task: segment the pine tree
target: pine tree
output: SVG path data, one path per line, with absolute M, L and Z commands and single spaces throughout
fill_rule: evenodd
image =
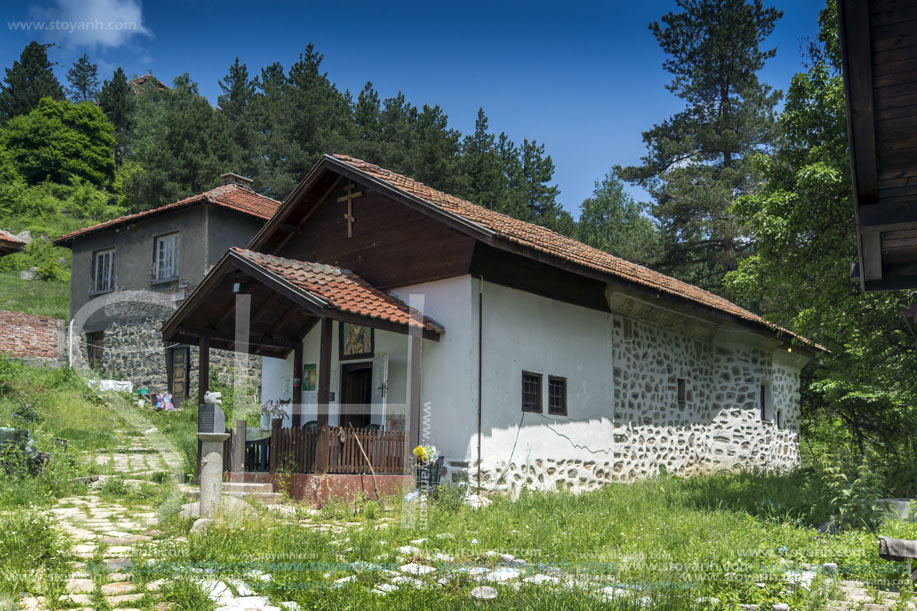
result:
M 97 102 L 114 127 L 117 144 L 115 152 L 115 157 L 120 168 L 129 148 L 132 129 L 132 117 L 135 106 L 135 95 L 132 91 L 122 67 L 117 67 L 111 79 L 104 82 L 97 97 Z
M 414 145 L 411 150 L 410 161 L 411 165 L 407 173 L 417 180 L 437 189 L 450 193 L 457 191 L 457 167 L 459 152 L 459 132 L 448 127 L 448 118 L 439 105 L 431 106 L 425 104 L 422 111 L 416 117 Z
M 85 101 L 95 101 L 99 93 L 99 80 L 97 74 L 97 65 L 91 62 L 86 54 L 83 54 L 73 65 L 67 73 L 67 80 L 70 85 L 67 92 L 71 101 L 77 103 Z
M 355 140 L 352 145 L 353 154 L 358 157 L 374 163 L 381 163 L 382 135 L 380 98 L 373 86 L 372 82 L 367 82 L 359 94 L 356 102 L 353 107 L 353 117 L 356 130 Z
M 51 45 L 42 45 L 33 40 L 24 49 L 18 61 L 13 62 L 12 67 L 6 69 L 6 74 L 0 90 L 0 120 L 5 121 L 13 117 L 26 114 L 37 108 L 40 100 L 46 97 L 59 101 L 64 99 L 64 92 L 52 69 L 53 64 L 48 59 L 47 50 Z
M 460 162 L 461 173 L 465 182 L 463 192 L 465 199 L 492 209 L 498 205 L 503 175 L 503 169 L 494 134 L 488 132 L 488 120 L 483 108 L 479 108 L 474 133 L 465 137 L 462 146 L 462 154 Z
M 230 126 L 230 136 L 234 144 L 233 156 L 235 160 L 233 170 L 248 176 L 257 176 L 259 146 L 253 105 L 256 91 L 255 83 L 249 78 L 247 67 L 236 57 L 227 74 L 219 83 L 222 93 L 217 100 L 223 116 Z
M 555 167 L 550 156 L 545 154 L 545 147 L 533 140 L 524 139 L 520 152 L 522 181 L 521 187 L 523 199 L 525 203 L 527 220 L 546 227 L 554 229 L 561 218 L 562 208 L 557 199 L 559 192 L 558 186 L 547 184 L 552 180 Z
M 639 204 L 625 191 L 623 182 L 610 171 L 601 181 L 596 181 L 593 195 L 582 202 L 577 232 L 577 239 L 584 243 L 632 262 L 644 265 L 652 265 L 658 257 L 659 240 L 655 227 L 650 219 L 643 214 L 645 208 Z
M 138 105 L 134 117 L 134 130 L 143 137 L 137 138 L 130 151 L 130 159 L 138 163 L 145 171 L 132 177 L 127 187 L 132 205 L 137 209 L 146 209 L 170 203 L 180 198 L 212 188 L 218 184 L 220 174 L 226 171 L 233 162 L 229 120 L 222 113 L 216 112 L 199 92 L 197 85 L 186 74 L 175 78 L 172 89 L 157 91 L 154 83 L 147 83 L 137 97 Z
M 670 12 L 649 27 L 668 57 L 663 66 L 675 77 L 666 88 L 685 101 L 686 109 L 643 134 L 648 151 L 640 166 L 616 169 L 623 178 L 647 188 L 653 199 L 652 212 L 661 229 L 665 249 L 659 267 L 680 278 L 721 294 L 725 272 L 734 269 L 750 246 L 740 227 L 728 210 L 732 201 L 750 188 L 750 156 L 769 147 L 774 139 L 774 107 L 780 95 L 758 80 L 757 73 L 776 50 L 761 50 L 760 45 L 772 31 L 782 12 L 763 6 L 761 0 L 677 0 L 682 12 Z

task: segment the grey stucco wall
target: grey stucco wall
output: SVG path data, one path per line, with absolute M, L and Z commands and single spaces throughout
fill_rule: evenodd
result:
M 142 290 L 157 292 L 174 292 L 182 287 L 195 286 L 204 277 L 206 262 L 205 248 L 207 229 L 205 206 L 191 206 L 129 224 L 123 225 L 75 239 L 72 244 L 71 294 L 70 311 L 72 317 L 96 296 L 92 292 L 92 259 L 95 252 L 109 248 L 114 248 L 115 291 Z M 154 241 L 157 236 L 174 232 L 179 232 L 179 280 L 166 283 L 156 283 L 153 279 L 153 263 Z M 111 321 L 97 316 L 92 319 L 97 324 Z

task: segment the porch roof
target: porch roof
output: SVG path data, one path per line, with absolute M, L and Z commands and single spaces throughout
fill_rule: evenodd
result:
M 233 247 L 228 252 L 176 312 L 162 326 L 164 340 L 195 344 L 201 337 L 208 337 L 211 347 L 232 350 L 243 349 L 235 341 L 235 284 L 242 283 L 241 292 L 251 295 L 250 333 L 247 339 L 249 352 L 270 356 L 286 356 L 320 319 L 328 318 L 406 334 L 412 327 L 418 329 L 425 338 L 438 340 L 444 331 L 444 327 L 425 316 L 422 323 L 414 318 L 408 305 L 399 299 L 374 287 L 352 271 L 331 265 L 292 260 Z

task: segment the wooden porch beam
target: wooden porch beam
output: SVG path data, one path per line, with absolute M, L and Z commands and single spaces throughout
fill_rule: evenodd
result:
M 270 328 L 267 333 L 267 335 L 272 336 L 300 311 L 300 307 L 295 303 L 291 303 L 284 311 L 282 315 L 278 319 Z
M 210 366 L 210 341 L 208 336 L 200 336 L 199 343 L 199 372 L 198 405 L 203 405 L 205 395 L 208 389 Z
M 294 349 L 292 385 L 292 411 L 291 424 L 293 428 L 299 428 L 301 425 L 302 409 L 302 393 L 303 371 L 303 347 L 300 341 Z
M 178 332 L 203 338 L 206 337 L 212 340 L 218 340 L 234 346 L 236 338 L 223 335 L 211 329 L 200 328 L 191 326 L 179 325 L 177 329 Z M 295 348 L 296 342 L 280 338 L 270 337 L 257 334 L 251 334 L 249 340 L 249 344 L 253 346 L 258 345 L 269 348 L 283 349 L 287 350 Z
M 328 425 L 330 395 L 330 381 L 333 338 L 333 321 L 329 318 L 322 318 L 321 323 L 320 354 L 318 378 L 318 411 L 317 422 L 319 429 Z
M 372 327 L 372 328 L 404 334 L 408 334 L 410 328 L 405 325 L 382 320 L 348 313 L 337 310 L 326 309 L 325 313 L 325 317 L 340 321 Z M 439 342 L 440 334 L 424 327 L 422 333 L 423 338 Z

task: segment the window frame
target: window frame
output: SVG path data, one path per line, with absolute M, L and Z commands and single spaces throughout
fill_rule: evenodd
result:
M 676 383 L 676 401 L 680 409 L 686 407 L 687 401 L 687 378 L 677 378 Z
M 180 232 L 177 231 L 154 236 L 152 284 L 171 282 L 180 278 Z M 168 241 L 174 241 L 171 270 L 173 273 L 167 276 L 160 276 L 160 245 Z
M 543 413 L 543 374 L 529 371 L 523 369 L 521 379 L 521 408 L 524 413 Z M 527 375 L 532 378 L 529 380 L 534 388 L 537 388 L 537 410 L 533 404 L 527 403 L 527 396 L 531 395 L 531 391 L 527 391 Z
M 99 331 L 95 332 L 86 332 L 87 360 L 90 369 L 95 370 L 101 369 L 104 363 L 104 331 Z
M 568 416 L 567 387 L 567 377 L 548 375 L 548 415 Z M 562 389 L 561 401 L 562 405 L 560 409 L 555 409 L 553 403 L 554 396 L 553 389 L 558 383 Z
M 114 267 L 115 257 L 115 247 L 111 247 L 93 251 L 92 256 L 90 295 L 98 295 L 113 292 L 115 287 L 115 271 Z M 104 256 L 108 256 L 108 283 L 104 286 L 100 286 L 100 282 L 99 271 L 100 273 L 99 259 Z
M 762 381 L 759 388 L 759 412 L 760 422 L 765 423 L 775 423 L 775 412 L 770 395 L 769 383 Z

